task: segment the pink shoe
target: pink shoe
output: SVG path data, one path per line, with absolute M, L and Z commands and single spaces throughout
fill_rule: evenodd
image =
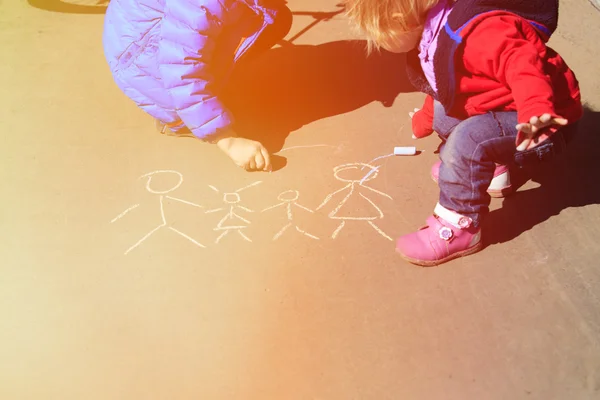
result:
M 473 227 L 471 219 L 456 213 L 445 208 L 438 203 L 434 211 L 434 215 L 427 218 L 427 225 L 416 232 L 399 237 L 396 244 L 396 251 L 406 260 L 414 264 L 422 266 L 434 266 L 451 260 L 460 257 L 472 254 L 482 249 L 483 245 L 481 238 L 481 229 Z
M 489 186 L 487 191 L 490 196 L 496 198 L 501 198 L 509 195 L 513 193 L 513 187 L 511 183 L 509 171 L 508 167 L 504 165 L 496 164 L 496 168 L 494 172 L 494 176 Z M 439 172 L 441 164 L 441 161 L 437 161 L 431 168 L 431 178 L 437 183 L 439 179 Z

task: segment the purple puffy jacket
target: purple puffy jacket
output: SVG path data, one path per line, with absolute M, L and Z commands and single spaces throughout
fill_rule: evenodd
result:
M 272 23 L 275 11 L 260 5 L 260 0 L 111 0 L 105 16 L 103 40 L 104 52 L 115 81 L 119 88 L 141 108 L 177 132 L 187 127 L 198 139 L 209 140 L 222 129 L 229 127 L 233 122 L 233 118 L 220 101 L 218 94 L 238 58 L 248 50 L 267 26 Z

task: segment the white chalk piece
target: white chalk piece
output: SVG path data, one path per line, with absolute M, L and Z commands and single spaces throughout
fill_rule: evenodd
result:
M 410 147 L 394 147 L 394 155 L 415 155 L 416 153 L 416 147 L 412 146 Z

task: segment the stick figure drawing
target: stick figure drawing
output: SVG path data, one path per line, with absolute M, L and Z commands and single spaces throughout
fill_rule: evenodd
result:
M 392 199 L 389 195 L 365 185 L 364 182 L 372 180 L 376 178 L 378 174 L 378 168 L 368 164 L 362 163 L 350 163 L 337 166 L 333 169 L 334 177 L 339 181 L 348 183 L 346 186 L 327 195 L 323 202 L 318 206 L 316 210 L 321 210 L 336 194 L 348 191 L 345 196 L 328 215 L 329 219 L 341 220 L 341 222 L 332 234 L 332 238 L 335 239 L 348 221 L 366 221 L 375 231 L 388 240 L 392 241 L 392 238 L 383 232 L 373 221 L 378 219 L 382 219 L 384 215 L 380 208 L 368 197 L 363 192 L 367 190 L 385 197 Z M 357 199 L 364 204 L 350 211 L 347 205 L 349 201 L 356 201 Z M 363 177 L 364 173 L 359 172 L 366 167 L 370 170 L 368 176 Z M 361 175 L 354 178 L 346 176 L 356 171 Z
M 183 182 L 183 177 L 181 173 L 173 170 L 159 170 L 142 175 L 139 179 L 147 178 L 146 186 L 146 190 L 153 194 L 157 194 L 159 198 L 159 202 L 161 218 L 161 223 L 149 232 L 137 242 L 124 252 L 126 255 L 145 241 L 153 234 L 160 229 L 165 227 L 199 247 L 206 247 L 184 233 L 168 225 L 165 215 L 164 208 L 164 202 L 165 198 L 171 200 L 196 207 L 201 208 L 203 207 L 191 202 L 167 195 L 180 187 Z M 158 174 L 174 174 L 177 178 L 177 182 L 171 187 L 165 190 L 156 190 L 151 187 L 152 179 Z M 125 216 L 125 215 L 139 206 L 139 204 L 135 204 L 124 211 L 112 220 L 111 223 L 113 223 Z
M 292 224 L 293 217 L 292 210 L 292 206 L 295 206 L 311 213 L 314 213 L 314 211 L 298 203 L 297 200 L 299 197 L 299 192 L 295 190 L 288 190 L 283 192 L 278 195 L 278 199 L 281 203 L 274 205 L 262 210 L 262 212 L 273 209 L 278 207 L 285 206 L 287 211 L 287 217 L 290 222 L 274 235 L 273 241 L 278 239 Z M 319 238 L 313 235 L 306 232 L 295 225 L 295 229 L 300 233 L 310 238 L 319 240 Z
M 217 243 L 231 231 L 235 231 L 245 240 L 249 242 L 253 241 L 241 231 L 249 227 L 250 221 L 238 215 L 235 211 L 237 209 L 250 213 L 255 212 L 239 204 L 241 200 L 239 192 L 262 183 L 262 181 L 258 181 L 239 189 L 234 192 L 229 192 L 223 193 L 223 202 L 229 205 L 229 209 L 226 215 L 222 218 L 214 229 L 216 231 L 223 231 L 214 242 Z M 211 213 L 221 211 L 225 208 L 222 207 L 221 208 L 213 209 L 206 211 L 206 213 Z M 216 187 L 209 185 L 211 189 L 218 193 L 220 192 Z

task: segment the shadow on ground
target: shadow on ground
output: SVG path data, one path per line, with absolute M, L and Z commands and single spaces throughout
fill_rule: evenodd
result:
M 405 74 L 405 55 L 384 52 L 367 55 L 365 51 L 366 41 L 338 41 L 315 45 L 289 45 L 269 50 L 261 56 L 239 66 L 233 76 L 225 97 L 228 106 L 237 120 L 236 131 L 242 136 L 261 141 L 273 153 L 281 149 L 289 133 L 307 124 L 320 119 L 353 111 L 376 100 L 388 108 L 399 94 L 415 91 Z
M 71 14 L 103 14 L 105 13 L 110 0 L 91 0 L 87 3 L 79 4 L 68 3 L 67 1 L 55 0 L 27 0 L 29 5 L 36 8 L 47 11 Z
M 597 182 L 600 174 L 600 112 L 586 108 L 576 136 L 571 143 L 565 155 L 543 169 L 532 172 L 532 181 L 539 183 L 539 187 L 521 192 L 504 199 L 502 208 L 492 211 L 486 218 L 484 225 L 486 245 L 490 245 L 509 241 L 517 237 L 522 233 L 543 222 L 567 208 L 583 206 L 600 203 L 600 187 Z

